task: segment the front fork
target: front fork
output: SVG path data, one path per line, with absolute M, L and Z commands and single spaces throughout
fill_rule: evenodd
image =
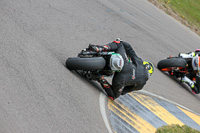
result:
M 81 70 L 77 70 L 78 73 L 84 77 L 89 80 L 93 80 L 95 77 L 93 76 L 97 75 L 98 72 L 96 71 L 87 71 Z
M 77 71 L 78 73 L 83 76 L 87 78 L 88 79 L 92 78 L 91 77 L 91 72 L 90 71 L 78 70 Z

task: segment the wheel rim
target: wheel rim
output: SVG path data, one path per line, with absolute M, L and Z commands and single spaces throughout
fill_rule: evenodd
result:
M 170 67 L 168 68 L 164 68 L 160 70 L 163 71 L 170 71 L 177 68 L 180 70 L 184 68 L 182 67 Z

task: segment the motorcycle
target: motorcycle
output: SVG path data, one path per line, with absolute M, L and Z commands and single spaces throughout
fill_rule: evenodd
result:
M 171 57 L 171 56 L 166 59 L 160 60 L 157 65 L 158 69 L 161 70 L 161 71 L 166 73 L 166 72 L 171 76 L 177 78 L 183 77 L 184 75 L 188 77 L 190 77 L 193 72 L 194 75 L 194 71 L 192 70 L 191 63 L 192 59 L 187 59 L 180 57 Z M 196 77 L 194 78 L 193 79 L 194 82 L 196 87 L 199 88 L 200 88 L 200 75 L 196 74 Z M 200 92 L 200 89 L 198 89 L 198 92 Z
M 69 57 L 66 61 L 66 67 L 70 70 L 74 70 L 81 75 L 90 80 L 92 80 L 94 76 L 100 74 L 106 76 L 112 76 L 115 72 L 119 72 L 123 68 L 124 62 L 124 61 L 121 55 L 117 53 L 113 52 L 96 52 L 91 50 L 89 45 L 89 47 L 83 50 L 79 53 L 77 57 Z

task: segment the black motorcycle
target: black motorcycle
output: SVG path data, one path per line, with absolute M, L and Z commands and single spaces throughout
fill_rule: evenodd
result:
M 117 70 L 117 72 L 119 71 L 123 68 L 124 62 L 124 61 L 121 55 L 117 53 L 113 52 L 96 52 L 91 50 L 90 47 L 88 47 L 80 52 L 77 57 L 71 57 L 67 59 L 66 63 L 66 67 L 70 70 L 74 70 L 80 74 L 91 80 L 94 74 L 95 75 L 100 74 L 102 75 L 109 76 L 113 75 Z

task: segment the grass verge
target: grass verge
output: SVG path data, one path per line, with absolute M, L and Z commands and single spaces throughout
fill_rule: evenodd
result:
M 164 11 L 168 14 L 175 18 L 176 20 L 180 21 L 180 22 L 188 27 L 193 31 L 199 35 L 200 35 L 200 0 L 148 0 L 152 3 L 159 8 Z
M 182 126 L 178 125 L 166 125 L 168 126 L 164 126 L 157 129 L 156 133 L 200 133 L 200 131 L 196 130 L 185 125 Z

